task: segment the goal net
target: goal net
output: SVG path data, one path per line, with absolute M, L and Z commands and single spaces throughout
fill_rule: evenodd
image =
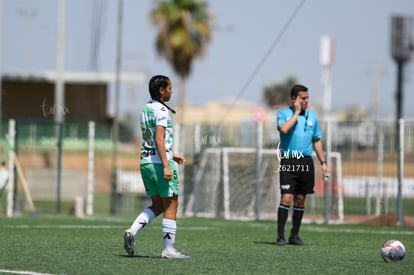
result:
M 228 219 L 250 220 L 255 219 L 276 219 L 276 210 L 280 200 L 279 175 L 277 168 L 279 163 L 275 149 L 264 149 L 228 147 L 216 148 L 207 148 L 203 153 L 198 170 L 195 177 L 193 191 L 188 200 L 185 209 L 185 215 L 197 217 L 221 217 Z M 340 155 L 336 153 L 330 153 L 330 171 L 329 200 L 324 200 L 324 184 L 319 166 L 315 159 L 315 194 L 309 195 L 306 203 L 307 213 L 322 218 L 324 213 L 324 206 L 328 204 L 330 221 L 340 221 L 343 217 L 343 212 L 341 186 Z

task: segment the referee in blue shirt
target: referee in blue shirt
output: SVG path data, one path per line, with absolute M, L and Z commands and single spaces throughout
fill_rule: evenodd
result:
M 290 93 L 292 102 L 291 106 L 280 110 L 277 115 L 277 127 L 280 134 L 280 143 L 277 152 L 277 156 L 280 162 L 277 170 L 280 176 L 280 182 L 281 198 L 277 214 L 278 232 L 276 244 L 282 246 L 286 244 L 284 233 L 290 207 L 293 201 L 292 226 L 288 244 L 299 245 L 304 245 L 298 235 L 304 212 L 304 208 L 306 195 L 314 193 L 314 166 L 312 158 L 312 151 L 314 150 L 320 162 L 323 176 L 328 173 L 328 169 L 323 150 L 320 131 L 316 114 L 308 110 L 308 103 L 309 97 L 308 88 L 302 85 L 294 85 Z

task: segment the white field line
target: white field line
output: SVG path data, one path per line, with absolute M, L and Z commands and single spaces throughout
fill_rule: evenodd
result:
M 19 225 L 2 225 L 1 227 L 7 228 L 24 229 L 52 229 L 115 229 L 122 228 L 121 226 L 109 225 L 29 225 L 21 224 Z
M 126 229 L 126 227 L 125 226 L 115 225 L 27 225 L 22 224 L 18 225 L 1 225 L 0 228 L 24 229 L 95 229 Z M 207 226 L 184 226 L 179 228 L 181 229 L 179 230 L 198 231 L 204 231 L 216 229 L 215 227 Z M 155 229 L 159 229 L 159 227 L 152 227 Z
M 306 226 L 308 227 L 303 227 L 303 230 L 306 231 L 324 233 L 333 233 L 337 232 L 342 233 L 349 233 L 353 234 L 357 233 L 366 234 L 392 234 L 399 235 L 397 234 L 404 235 L 414 235 L 414 231 L 396 230 L 389 231 L 387 230 L 377 230 L 357 229 L 339 229 L 334 227 L 330 228 L 319 228 L 311 226 Z
M 322 228 L 310 225 L 306 225 L 308 226 L 303 226 L 301 230 L 304 231 L 326 233 L 350 233 L 373 234 L 393 234 L 410 235 L 414 235 L 414 231 L 400 230 L 381 230 L 359 229 L 354 229 L 338 228 L 334 225 L 328 228 L 326 227 Z M 91 229 L 95 230 L 104 229 L 125 229 L 125 226 L 117 225 L 26 225 L 0 225 L 0 228 L 30 229 Z M 178 230 L 191 231 L 196 231 L 219 230 L 220 226 L 214 225 L 216 226 L 183 226 Z M 273 228 L 273 226 L 269 226 L 269 224 L 254 224 L 246 224 L 246 226 L 253 227 L 263 227 L 266 229 Z M 160 228 L 154 225 L 153 229 L 157 230 Z
M 15 270 L 0 269 L 0 273 L 15 274 L 32 275 L 52 275 L 54 274 L 46 273 L 41 273 L 29 271 Z

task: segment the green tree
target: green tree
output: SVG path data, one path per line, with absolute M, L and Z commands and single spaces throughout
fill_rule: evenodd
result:
M 173 0 L 169 1 L 160 1 L 157 5 L 151 12 L 151 18 L 152 22 L 158 25 L 159 29 L 158 35 L 156 39 L 156 48 L 159 54 L 165 57 L 172 66 L 175 72 L 180 77 L 178 100 L 179 107 L 184 107 L 185 103 L 185 83 L 191 71 L 192 61 L 203 54 L 208 43 L 211 37 L 211 31 L 209 14 L 207 10 L 207 4 L 203 2 L 191 0 Z
M 283 105 L 290 105 L 290 90 L 297 82 L 296 78 L 291 76 L 287 78 L 285 82 L 281 83 L 278 83 L 270 85 L 264 88 L 264 99 L 266 103 L 269 107 L 273 107 Z

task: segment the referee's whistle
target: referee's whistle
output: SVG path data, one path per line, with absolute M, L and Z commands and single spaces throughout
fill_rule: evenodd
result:
M 325 173 L 327 174 L 324 174 L 324 181 L 328 181 L 329 179 L 329 173 Z

